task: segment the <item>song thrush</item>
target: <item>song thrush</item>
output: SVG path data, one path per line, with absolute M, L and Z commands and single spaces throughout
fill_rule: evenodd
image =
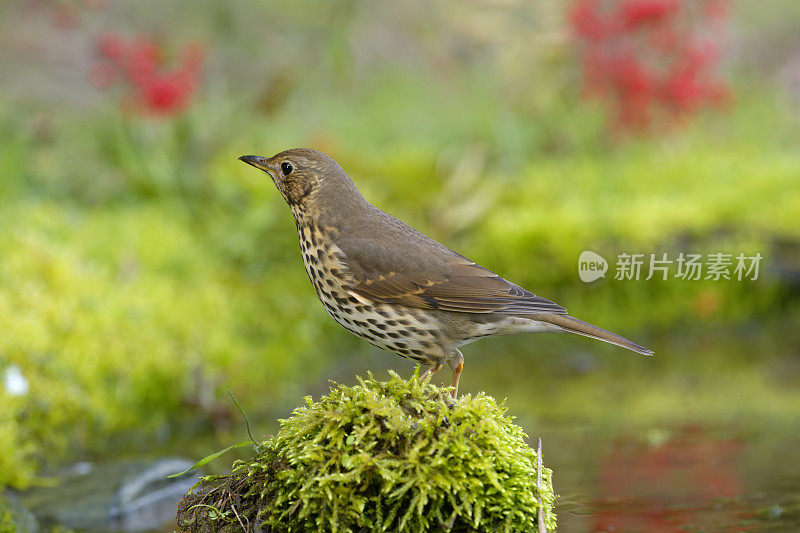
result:
M 573 333 L 605 341 L 649 356 L 653 352 L 620 336 L 567 315 L 564 308 L 510 282 L 432 239 L 369 203 L 337 162 L 323 152 L 299 148 L 281 152 L 271 157 L 248 155 L 239 159 L 269 174 L 291 210 L 296 223 L 303 260 L 309 279 L 328 314 L 344 328 L 374 345 L 427 366 L 420 379 L 428 378 L 447 362 L 453 371 L 453 396 L 456 396 L 464 359 L 458 348 L 483 337 L 530 332 Z

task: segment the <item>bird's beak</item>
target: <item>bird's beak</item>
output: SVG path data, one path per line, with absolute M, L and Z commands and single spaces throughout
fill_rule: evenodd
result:
M 267 165 L 268 159 L 264 157 L 252 155 L 244 155 L 238 159 L 254 167 L 266 172 L 268 171 Z

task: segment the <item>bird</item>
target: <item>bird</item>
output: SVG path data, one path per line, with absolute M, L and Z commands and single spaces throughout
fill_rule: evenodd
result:
M 307 148 L 293 148 L 269 157 L 244 154 L 240 160 L 268 174 L 292 212 L 297 229 L 301 254 L 308 278 L 327 313 L 342 327 L 375 346 L 393 352 L 426 368 L 419 377 L 421 381 L 428 379 L 446 364 L 452 369 L 452 396 L 456 398 L 465 360 L 459 348 L 481 338 L 512 334 L 546 332 L 576 334 L 603 341 L 646 355 L 654 352 L 623 337 L 568 315 L 566 309 L 515 284 L 438 242 L 370 203 L 340 165 L 326 153 Z

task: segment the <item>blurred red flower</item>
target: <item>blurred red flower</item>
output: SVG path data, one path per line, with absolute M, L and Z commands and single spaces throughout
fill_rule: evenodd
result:
M 198 86 L 203 65 L 204 53 L 202 46 L 197 43 L 190 43 L 184 46 L 176 66 L 169 69 L 166 65 L 164 50 L 147 36 L 141 36 L 129 41 L 115 34 L 107 34 L 96 40 L 96 49 L 101 59 L 95 66 L 90 74 L 91 81 L 101 88 L 106 88 L 120 80 L 126 85 L 128 101 L 133 103 L 136 109 L 143 113 L 161 116 L 177 115 L 185 110 Z
M 620 3 L 618 16 L 622 28 L 626 30 L 638 27 L 650 23 L 657 24 L 676 14 L 680 8 L 680 4 L 678 0 L 628 0 Z
M 715 70 L 721 56 L 723 27 L 726 14 L 726 0 L 575 0 L 569 14 L 570 26 L 581 56 L 585 96 L 600 99 L 615 116 L 615 126 L 626 129 L 646 130 L 657 117 L 671 121 L 696 112 L 708 104 L 721 104 L 728 100 L 729 93 L 725 84 L 715 79 Z

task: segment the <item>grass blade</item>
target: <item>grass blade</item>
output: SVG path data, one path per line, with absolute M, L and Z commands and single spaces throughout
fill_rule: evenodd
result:
M 206 464 L 220 456 L 235 448 L 251 445 L 251 441 L 242 441 L 208 456 L 202 459 L 186 470 L 182 472 L 169 475 L 166 478 L 174 478 L 179 477 L 197 468 Z

